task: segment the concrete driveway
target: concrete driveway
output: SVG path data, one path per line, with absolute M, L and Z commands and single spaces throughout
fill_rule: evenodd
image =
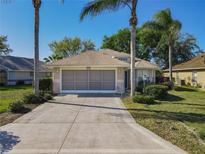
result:
M 82 94 L 78 95 L 74 95 L 56 96 L 52 103 L 46 103 L 41 105 L 31 112 L 18 119 L 13 123 L 0 127 L 0 152 L 5 153 L 34 154 L 57 154 L 55 153 L 64 154 L 115 154 L 181 154 L 185 152 L 154 134 L 136 123 L 122 103 L 119 97 L 115 96 L 91 95 Z

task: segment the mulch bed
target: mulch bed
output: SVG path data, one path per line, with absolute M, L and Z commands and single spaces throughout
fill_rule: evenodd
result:
M 25 106 L 26 108 L 24 109 L 26 110 L 20 113 L 13 113 L 9 111 L 1 113 L 0 114 L 0 126 L 7 125 L 5 124 L 11 123 L 18 118 L 23 115 L 31 111 L 39 105 L 41 104 L 26 104 Z

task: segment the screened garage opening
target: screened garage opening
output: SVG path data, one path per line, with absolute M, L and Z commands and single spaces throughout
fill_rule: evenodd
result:
M 105 90 L 103 91 L 109 90 L 107 91 L 115 90 L 115 70 L 63 70 L 62 73 L 62 90 L 66 91 L 67 90 L 74 90 L 78 91 L 83 90 L 101 91 Z

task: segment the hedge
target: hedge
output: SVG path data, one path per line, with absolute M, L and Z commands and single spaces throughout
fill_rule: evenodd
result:
M 52 92 L 53 82 L 52 84 L 52 79 L 50 78 L 45 78 L 40 80 L 39 81 L 39 90 L 45 92 Z
M 147 85 L 149 86 L 145 87 L 144 93 L 148 95 L 153 97 L 155 99 L 163 98 L 167 96 L 168 92 L 167 92 L 169 88 L 167 86 L 161 85 Z
M 133 98 L 133 102 L 137 103 L 150 104 L 154 104 L 155 102 L 154 98 L 152 96 L 142 95 L 135 95 Z

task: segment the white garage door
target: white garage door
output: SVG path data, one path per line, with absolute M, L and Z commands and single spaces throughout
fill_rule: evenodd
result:
M 62 73 L 62 90 L 115 90 L 115 71 L 113 70 L 63 70 Z

